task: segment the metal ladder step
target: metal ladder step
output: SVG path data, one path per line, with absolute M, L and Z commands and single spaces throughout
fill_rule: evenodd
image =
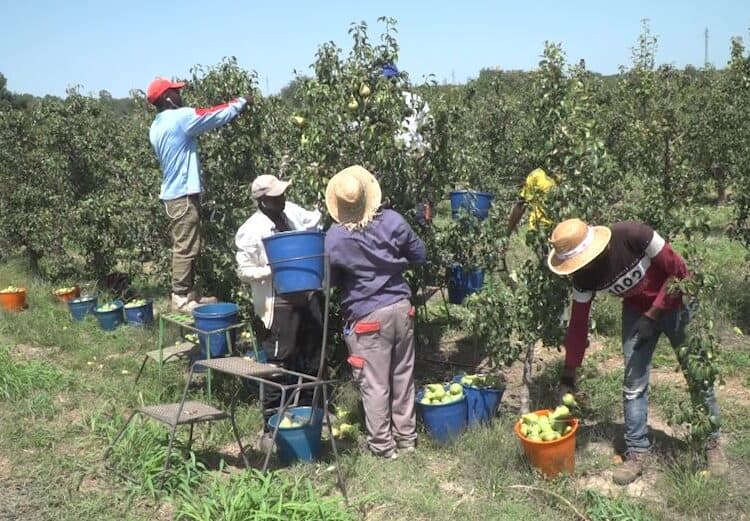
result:
M 159 404 L 150 406 L 140 407 L 137 411 L 156 420 L 171 426 L 209 421 L 225 419 L 229 417 L 227 413 L 223 411 L 205 403 L 197 401 L 185 401 L 178 421 L 177 414 L 180 407 L 180 403 Z
M 198 354 L 200 350 L 199 345 L 189 342 L 183 342 L 181 343 L 166 347 L 161 352 L 161 356 L 159 349 L 153 350 L 146 353 L 146 356 L 158 362 L 160 360 L 160 356 L 163 363 L 174 360 L 185 358 L 192 354 Z

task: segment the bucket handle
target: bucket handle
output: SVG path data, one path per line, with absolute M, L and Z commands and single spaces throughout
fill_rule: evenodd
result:
M 315 258 L 324 257 L 326 256 L 325 252 L 320 254 L 316 254 L 296 257 L 287 258 L 283 259 L 279 259 L 271 261 L 269 259 L 269 265 L 277 264 L 294 261 L 310 259 Z

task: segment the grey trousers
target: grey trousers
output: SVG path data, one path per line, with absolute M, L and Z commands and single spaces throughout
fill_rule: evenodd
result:
M 200 224 L 200 197 L 197 193 L 164 202 L 167 215 L 170 220 L 170 231 L 172 242 L 172 292 L 179 295 L 187 295 L 194 287 L 196 265 L 201 247 Z
M 345 336 L 355 381 L 359 387 L 365 412 L 368 445 L 372 452 L 379 455 L 388 455 L 398 448 L 404 448 L 415 445 L 417 436 L 416 432 L 415 387 L 413 375 L 414 367 L 414 320 L 412 306 L 408 300 L 403 300 L 379 309 L 355 322 Z

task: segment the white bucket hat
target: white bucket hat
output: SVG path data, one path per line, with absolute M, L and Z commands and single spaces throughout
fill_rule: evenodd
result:
M 275 197 L 282 195 L 291 183 L 291 181 L 282 181 L 270 174 L 266 174 L 256 177 L 251 186 L 251 190 L 252 198 L 257 200 L 264 196 Z

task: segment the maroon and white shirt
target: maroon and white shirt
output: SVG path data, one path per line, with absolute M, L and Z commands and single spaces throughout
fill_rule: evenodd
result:
M 657 232 L 643 223 L 632 221 L 615 223 L 611 228 L 612 234 L 607 250 L 591 265 L 573 274 L 573 302 L 570 320 L 565 340 L 566 354 L 566 367 L 580 367 L 588 341 L 588 323 L 592 300 L 597 292 L 605 292 L 623 299 L 623 304 L 641 313 L 654 309 L 660 311 L 676 309 L 682 306 L 681 294 L 668 294 L 668 282 L 672 279 L 681 280 L 689 275 L 685 262 Z

